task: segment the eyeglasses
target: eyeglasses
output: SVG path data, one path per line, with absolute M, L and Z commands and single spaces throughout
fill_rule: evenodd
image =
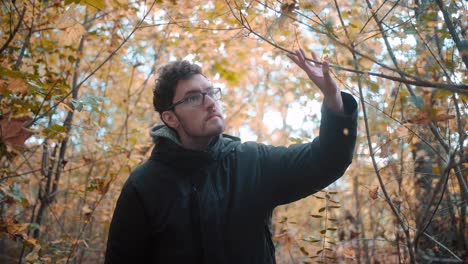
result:
M 205 98 L 206 94 L 207 95 L 212 99 L 216 101 L 221 99 L 221 89 L 219 88 L 210 88 L 205 92 L 194 92 L 182 99 L 176 102 L 167 108 L 167 111 L 171 110 L 172 112 L 176 106 L 181 104 L 184 103 L 188 104 L 190 106 L 198 106 L 204 104 Z

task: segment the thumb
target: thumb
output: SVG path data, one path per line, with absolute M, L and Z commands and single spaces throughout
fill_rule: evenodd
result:
M 329 69 L 329 63 L 327 61 L 323 61 L 322 64 L 322 70 L 324 78 L 327 82 L 331 82 L 332 80 Z

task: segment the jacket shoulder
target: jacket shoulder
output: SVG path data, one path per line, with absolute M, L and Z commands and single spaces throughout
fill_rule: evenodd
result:
M 133 170 L 130 174 L 127 180 L 127 184 L 131 184 L 138 189 L 145 189 L 149 186 L 154 186 L 155 183 L 156 185 L 161 174 L 159 165 L 157 161 L 152 160 L 148 160 L 143 163 L 135 168 Z

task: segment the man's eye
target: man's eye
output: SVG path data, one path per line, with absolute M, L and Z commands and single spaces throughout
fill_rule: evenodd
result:
M 196 104 L 201 98 L 201 94 L 196 94 L 198 95 L 195 95 L 187 97 L 186 101 L 187 101 L 188 104 Z

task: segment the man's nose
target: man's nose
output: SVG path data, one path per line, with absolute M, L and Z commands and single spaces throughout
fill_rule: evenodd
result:
M 207 95 L 205 95 L 204 101 L 204 105 L 208 107 L 212 107 L 215 103 L 216 100 L 213 98 Z

